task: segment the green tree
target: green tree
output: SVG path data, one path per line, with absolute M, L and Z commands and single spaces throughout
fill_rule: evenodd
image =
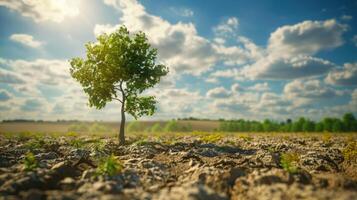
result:
M 298 121 L 294 122 L 292 126 L 292 131 L 295 132 L 299 132 L 303 131 L 303 126 L 306 120 L 304 117 L 300 117 Z
M 323 132 L 324 128 L 324 127 L 322 122 L 318 122 L 317 124 L 316 122 L 315 131 L 316 132 Z
M 332 131 L 335 132 L 342 132 L 343 130 L 343 124 L 341 120 L 339 119 L 334 119 L 332 127 Z
M 103 108 L 109 102 L 116 100 L 121 103 L 121 121 L 119 135 L 119 144 L 125 144 L 124 127 L 125 129 L 125 111 L 131 115 L 136 119 L 144 115 L 152 115 L 155 111 L 155 105 L 156 101 L 154 96 L 140 96 L 145 90 L 154 86 L 160 81 L 160 78 L 168 73 L 168 68 L 160 64 L 156 64 L 157 54 L 157 49 L 151 47 L 146 36 L 142 31 L 135 34 L 130 34 L 126 27 L 123 26 L 111 34 L 103 34 L 98 37 L 96 43 L 90 42 L 85 45 L 86 49 L 86 58 L 74 58 L 70 60 L 71 67 L 70 71 L 73 78 L 77 80 L 82 85 L 84 92 L 88 94 L 89 98 L 89 106 L 99 109 Z
M 351 113 L 346 113 L 345 115 L 344 113 L 343 120 L 343 124 L 345 131 L 356 131 L 356 126 L 357 122 L 353 114 Z
M 302 127 L 303 131 L 306 132 L 313 132 L 315 129 L 315 123 L 312 121 L 308 119 L 304 122 L 304 123 Z
M 323 119 L 322 124 L 323 122 L 323 127 L 324 131 L 332 132 L 332 129 L 334 120 L 331 118 L 326 117 L 326 118 Z

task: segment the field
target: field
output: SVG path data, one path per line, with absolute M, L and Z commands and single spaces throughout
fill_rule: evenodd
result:
M 219 122 L 181 121 L 177 123 L 190 124 L 191 131 L 182 132 L 148 131 L 132 131 L 127 133 L 127 146 L 118 146 L 116 136 L 118 123 L 86 123 L 79 125 L 71 123 L 0 123 L 0 199 L 223 199 L 357 199 L 357 134 L 353 133 L 228 133 L 212 131 L 218 127 Z M 155 124 L 164 122 L 144 122 L 144 130 Z

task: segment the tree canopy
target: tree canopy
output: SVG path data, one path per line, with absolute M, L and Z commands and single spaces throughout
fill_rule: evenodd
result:
M 155 111 L 155 105 L 156 101 L 154 96 L 140 96 L 145 90 L 152 87 L 158 83 L 162 77 L 168 73 L 168 68 L 161 64 L 156 64 L 157 56 L 157 49 L 151 47 L 144 32 L 139 32 L 131 35 L 124 25 L 111 34 L 103 34 L 98 37 L 96 42 L 90 42 L 85 45 L 86 49 L 86 58 L 74 58 L 70 60 L 71 67 L 70 72 L 73 78 L 77 80 L 82 86 L 84 91 L 89 96 L 89 106 L 99 109 L 105 107 L 107 103 L 117 99 L 122 105 L 122 123 L 123 119 L 125 124 L 125 116 L 123 113 L 126 112 L 133 116 L 135 119 L 144 115 L 152 115 Z

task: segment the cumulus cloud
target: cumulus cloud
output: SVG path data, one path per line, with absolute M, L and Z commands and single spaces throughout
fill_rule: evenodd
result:
M 1 82 L 16 84 L 32 84 L 34 83 L 50 85 L 60 85 L 68 83 L 71 79 L 69 71 L 69 63 L 65 60 L 54 60 L 38 59 L 30 61 L 24 60 L 18 59 L 20 60 L 7 60 L 5 65 L 10 69 L 8 70 L 2 69 L 0 72 Z
M 170 11 L 176 15 L 183 17 L 192 17 L 194 15 L 194 11 L 192 11 L 192 10 L 188 8 L 178 7 L 172 7 L 171 6 Z
M 23 16 L 32 18 L 36 22 L 50 21 L 57 22 L 61 22 L 67 17 L 73 17 L 79 14 L 79 8 L 80 0 L 45 0 L 41 1 L 35 0 L 0 0 L 0 5 L 8 8 L 13 11 L 19 12 Z
M 21 76 L 20 76 L 16 73 L 15 72 L 0 68 L 0 83 L 11 84 L 21 84 L 25 83 L 25 79 Z
M 304 56 L 300 55 L 292 58 L 280 58 L 268 57 L 264 59 L 259 60 L 255 63 L 251 65 L 245 66 L 242 72 L 245 76 L 254 79 L 267 79 L 276 80 L 293 79 L 305 77 L 309 77 L 321 75 L 325 74 L 331 69 L 336 66 L 335 64 L 323 59 L 313 57 L 309 56 Z
M 238 28 L 239 22 L 238 18 L 234 17 L 231 17 L 222 22 L 218 25 L 213 28 L 213 32 L 214 31 L 216 35 L 220 35 L 226 37 L 232 34 L 235 34 Z
M 334 63 L 314 56 L 318 52 L 335 48 L 342 45 L 344 42 L 342 36 L 344 32 L 348 30 L 348 26 L 340 23 L 334 19 L 321 21 L 306 21 L 293 25 L 287 25 L 279 28 L 270 35 L 266 49 L 258 51 L 255 61 L 244 66 L 241 74 L 250 79 L 266 79 L 275 80 L 292 79 L 325 75 L 329 71 L 336 66 Z
M 14 41 L 26 46 L 34 48 L 37 48 L 43 45 L 43 42 L 35 40 L 32 35 L 24 34 L 13 34 L 10 36 L 10 40 Z
M 258 83 L 250 87 L 248 87 L 249 90 L 258 91 L 256 92 L 261 92 L 270 90 L 269 84 L 266 82 L 262 83 Z
M 233 68 L 231 69 L 217 70 L 211 73 L 209 76 L 211 78 L 217 79 L 218 78 L 232 78 L 236 80 L 240 80 L 244 78 L 242 73 L 241 70 L 240 70 L 236 68 Z
M 0 101 L 7 101 L 12 98 L 11 94 L 7 91 L 5 90 L 0 90 Z
M 268 51 L 272 54 L 276 54 L 280 56 L 289 57 L 299 55 L 312 55 L 322 50 L 332 49 L 342 45 L 344 41 L 343 42 L 342 34 L 348 30 L 348 26 L 340 23 L 334 19 L 323 21 L 306 21 L 293 25 L 289 25 L 283 26 L 279 28 L 274 32 L 270 35 L 268 47 Z
M 329 73 L 325 80 L 325 81 L 330 84 L 341 85 L 349 86 L 347 85 L 357 85 L 357 63 L 348 63 L 344 64 L 343 68 L 339 68 L 335 69 L 330 72 Z
M 295 80 L 285 85 L 284 89 L 284 93 L 287 98 L 291 99 L 302 98 L 315 99 L 328 98 L 332 98 L 341 95 L 342 93 L 332 88 L 327 86 L 320 81 L 318 80 Z
M 352 38 L 352 40 L 357 48 L 357 35 L 353 35 L 355 36 Z
M 43 102 L 42 102 L 38 99 L 28 99 L 28 101 L 27 99 L 21 107 L 21 110 L 26 112 L 30 112 L 43 110 Z
M 162 88 L 158 89 L 153 89 L 148 92 L 150 95 L 154 95 L 158 101 L 158 112 L 156 117 L 171 118 L 178 117 L 184 117 L 191 116 L 196 113 L 202 108 L 203 104 L 203 97 L 197 92 L 193 91 L 189 91 L 183 88 L 182 89 L 174 88 Z
M 135 0 L 106 0 L 105 3 L 114 7 L 122 14 L 120 18 L 119 25 L 96 25 L 94 30 L 95 34 L 113 31 L 122 24 L 126 25 L 130 31 L 144 31 L 147 35 L 151 43 L 159 52 L 159 59 L 170 67 L 170 72 L 175 73 L 188 73 L 198 75 L 206 71 L 216 63 L 217 57 L 210 41 L 198 35 L 195 26 L 191 23 L 184 23 L 180 22 L 173 24 L 157 16 L 149 14 L 141 4 Z
M 225 65 L 230 66 L 237 66 L 251 62 L 256 60 L 262 57 L 262 49 L 256 45 L 247 38 L 243 37 L 238 37 L 238 41 L 237 39 L 238 44 L 239 44 L 243 46 L 227 46 L 223 44 L 225 43 L 218 43 L 213 45 L 213 47 Z
M 217 87 L 212 89 L 207 92 L 207 97 L 214 98 L 226 98 L 230 96 L 231 96 L 231 95 L 230 91 L 227 90 L 223 87 Z
M 350 15 L 342 15 L 340 18 L 343 20 L 348 21 L 353 19 L 354 18 Z
M 235 83 L 232 85 L 231 86 L 231 91 L 234 93 L 236 93 L 244 91 L 244 89 L 239 85 L 241 84 Z

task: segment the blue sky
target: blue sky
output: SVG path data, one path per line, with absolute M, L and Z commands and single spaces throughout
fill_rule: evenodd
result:
M 339 116 L 347 111 L 357 113 L 357 22 L 357 1 L 238 1 L 140 0 L 72 0 L 49 0 L 44 2 L 0 0 L 0 22 L 3 27 L 0 31 L 0 119 L 26 118 L 33 119 L 45 119 L 118 120 L 120 108 L 117 103 L 111 103 L 103 110 L 98 111 L 87 106 L 87 97 L 82 91 L 80 85 L 70 77 L 68 59 L 85 55 L 84 43 L 95 40 L 97 34 L 109 33 L 121 25 L 125 25 L 133 32 L 141 30 L 145 32 L 153 46 L 158 49 L 159 57 L 158 62 L 165 64 L 170 68 L 170 74 L 156 87 L 146 92 L 158 97 L 158 111 L 155 116 L 146 119 L 167 119 L 181 117 L 220 118 L 239 118 L 258 119 L 271 118 L 281 120 L 303 116 L 316 119 L 326 116 Z

